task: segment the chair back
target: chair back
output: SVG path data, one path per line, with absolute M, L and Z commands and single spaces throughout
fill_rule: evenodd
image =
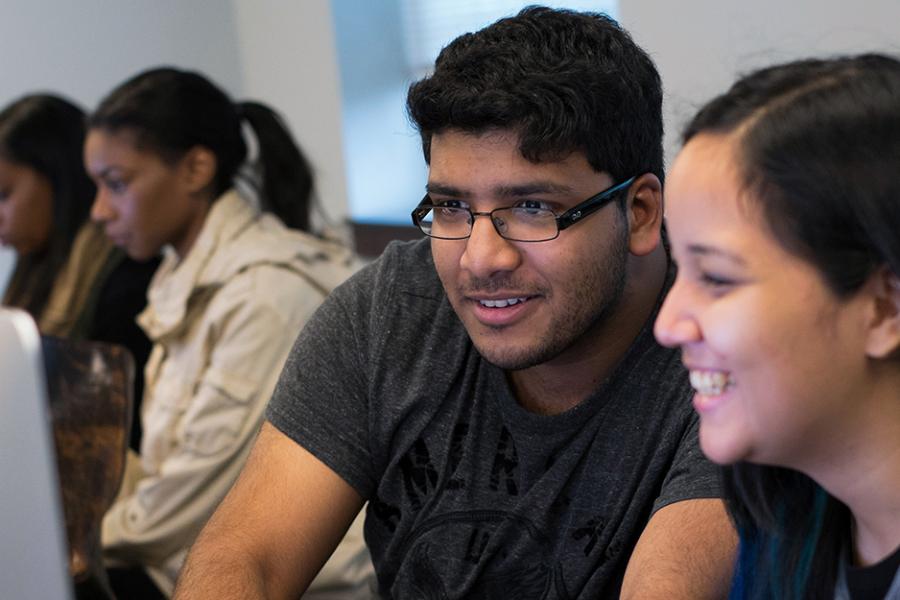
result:
M 100 535 L 103 516 L 114 501 L 123 478 L 133 407 L 134 362 L 126 347 L 106 343 L 70 340 L 44 336 L 42 343 L 62 496 L 63 508 L 69 545 L 69 567 L 76 585 L 77 598 L 112 598 L 101 556 Z

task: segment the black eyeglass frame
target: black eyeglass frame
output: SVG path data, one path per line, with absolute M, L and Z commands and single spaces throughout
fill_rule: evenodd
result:
M 470 215 L 470 231 L 466 236 L 454 237 L 435 236 L 425 232 L 421 225 L 421 221 L 427 213 L 434 209 L 441 207 L 432 203 L 430 196 L 426 194 L 415 209 L 411 213 L 413 224 L 424 234 L 435 239 L 454 240 L 468 239 L 471 235 L 474 224 L 474 219 L 479 216 L 488 216 L 495 230 L 502 237 L 511 241 L 526 242 L 539 242 L 550 241 L 557 238 L 560 232 L 577 223 L 604 207 L 614 199 L 617 193 L 630 187 L 638 177 L 632 176 L 626 180 L 612 186 L 590 197 L 567 210 L 560 215 L 554 215 L 557 227 L 557 233 L 552 237 L 536 240 L 521 240 L 508 237 L 501 232 L 493 216 L 493 212 L 515 208 L 514 206 L 501 207 L 485 212 L 475 212 L 468 209 L 459 209 L 466 210 Z

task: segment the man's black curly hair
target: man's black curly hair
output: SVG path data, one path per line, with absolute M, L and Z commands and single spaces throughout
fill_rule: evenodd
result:
M 479 133 L 495 129 L 514 130 L 520 135 L 520 150 L 524 158 L 536 162 L 561 159 L 575 151 L 583 152 L 594 170 L 608 172 L 616 182 L 648 171 L 663 180 L 661 81 L 652 60 L 614 20 L 605 15 L 529 6 L 513 17 L 505 18 L 477 32 L 464 34 L 445 47 L 437 58 L 434 73 L 410 85 L 407 101 L 408 114 L 421 135 L 426 163 L 430 161 L 431 135 L 450 129 Z

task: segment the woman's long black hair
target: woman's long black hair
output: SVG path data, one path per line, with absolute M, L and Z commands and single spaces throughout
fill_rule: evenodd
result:
M 730 90 L 703 107 L 685 129 L 684 143 L 699 133 L 738 133 L 739 168 L 748 197 L 760 205 L 767 224 L 784 248 L 814 265 L 833 292 L 842 299 L 856 293 L 876 270 L 886 267 L 900 276 L 900 61 L 883 55 L 871 54 L 827 60 L 805 60 L 763 69 L 741 79 Z M 817 599 L 833 597 L 841 551 L 849 542 L 850 510 L 804 474 L 787 469 L 740 463 L 724 469 L 726 500 L 742 540 L 733 598 Z
M 112 131 L 127 130 L 135 135 L 138 144 L 157 153 L 165 160 L 176 161 L 194 146 L 202 146 L 213 152 L 217 160 L 217 169 L 213 183 L 213 194 L 217 197 L 233 186 L 236 178 L 243 177 L 242 169 L 249 150 L 242 134 L 242 121 L 246 121 L 253 129 L 258 141 L 257 163 L 261 180 L 260 199 L 262 209 L 274 213 L 289 227 L 309 232 L 313 184 L 313 175 L 309 164 L 280 117 L 270 108 L 257 102 L 234 103 L 223 91 L 199 73 L 166 67 L 145 71 L 123 83 L 108 95 L 89 118 L 89 127 Z
M 58 273 L 66 259 L 79 228 L 86 222 L 95 194 L 95 186 L 84 170 L 82 157 L 85 134 L 85 115 L 81 109 L 69 101 L 58 96 L 46 94 L 33 94 L 18 99 L 0 112 L 0 155 L 5 160 L 33 169 L 49 181 L 52 192 L 52 224 L 50 237 L 44 247 L 28 255 L 18 256 L 14 270 L 4 296 L 4 304 L 27 310 L 37 320 L 45 306 Z

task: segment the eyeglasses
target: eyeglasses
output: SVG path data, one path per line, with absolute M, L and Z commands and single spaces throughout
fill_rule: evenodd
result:
M 411 214 L 413 223 L 427 236 L 440 239 L 451 240 L 467 239 L 471 235 L 475 218 L 479 216 L 488 216 L 499 236 L 511 241 L 528 242 L 550 241 L 558 237 L 560 232 L 599 210 L 614 199 L 617 193 L 628 188 L 637 177 L 632 177 L 587 199 L 559 215 L 546 208 L 527 206 L 515 206 L 498 208 L 487 212 L 473 212 L 469 208 L 451 205 L 447 203 L 435 205 L 427 194 Z

